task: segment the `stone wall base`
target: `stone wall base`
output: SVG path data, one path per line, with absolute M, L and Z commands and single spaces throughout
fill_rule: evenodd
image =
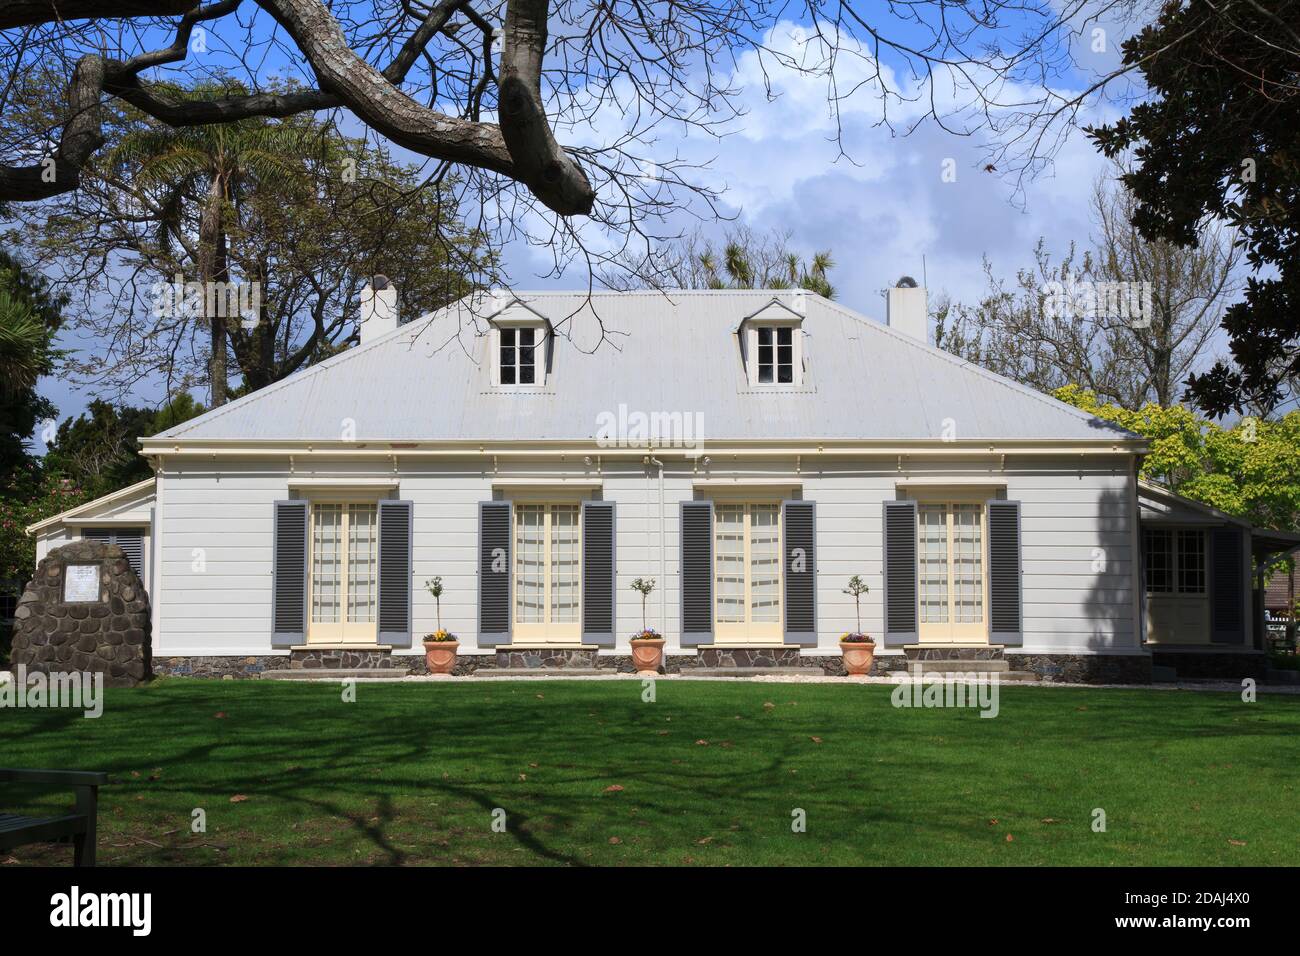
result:
M 413 675 L 427 674 L 423 655 L 393 655 L 389 652 L 312 650 L 294 652 L 289 656 L 203 656 L 154 658 L 154 674 L 215 679 L 252 679 L 269 670 L 353 668 L 406 670 Z M 1145 655 L 1033 655 L 1000 653 L 1012 670 L 1034 671 L 1045 681 L 1107 684 L 1150 684 L 1152 658 Z M 800 667 L 829 676 L 845 676 L 841 656 L 805 656 L 798 648 L 702 648 L 696 656 L 665 654 L 665 673 L 686 674 L 704 667 Z M 594 669 L 616 673 L 635 673 L 631 655 L 599 655 L 595 649 L 502 650 L 493 655 L 459 655 L 453 674 L 464 677 L 478 670 L 500 667 L 555 670 Z M 1262 677 L 1265 664 L 1263 655 L 1167 655 L 1181 677 Z M 876 655 L 871 676 L 884 677 L 907 669 L 914 658 L 910 655 Z
M 1069 683 L 1118 684 L 1148 684 L 1152 682 L 1152 661 L 1150 655 L 1033 655 L 1008 652 L 1003 655 L 1012 670 L 1036 672 L 1042 680 Z
M 1152 655 L 1155 665 L 1173 668 L 1178 678 L 1240 680 L 1244 678 L 1252 678 L 1258 681 L 1264 680 L 1267 668 L 1267 657 L 1263 652 L 1250 654 L 1213 652 L 1169 652 L 1153 651 Z

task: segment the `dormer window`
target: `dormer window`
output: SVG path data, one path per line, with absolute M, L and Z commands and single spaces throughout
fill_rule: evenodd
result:
M 499 382 L 504 385 L 532 385 L 536 383 L 536 354 L 537 328 L 532 326 L 500 328 L 499 365 Z
M 806 363 L 804 322 L 806 306 L 803 293 L 796 289 L 790 296 L 791 302 L 775 297 L 761 309 L 742 318 L 733 330 L 736 335 L 748 385 L 752 389 L 804 388 L 805 383 Z
M 794 380 L 794 329 L 788 325 L 777 327 L 763 326 L 757 327 L 757 363 L 758 383 L 763 384 L 792 384 Z

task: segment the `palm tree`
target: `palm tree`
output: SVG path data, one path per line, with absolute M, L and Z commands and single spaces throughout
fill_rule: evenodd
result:
M 750 248 L 754 243 L 743 237 L 730 239 L 723 248 L 720 273 L 718 260 L 712 248 L 707 247 L 695 257 L 705 287 L 716 289 L 785 289 L 802 288 L 828 298 L 835 298 L 835 290 L 827 278 L 827 272 L 835 265 L 829 250 L 816 252 L 808 263 L 804 263 L 796 253 L 785 251 L 774 259 L 768 247 Z
M 187 249 L 199 281 L 209 290 L 211 283 L 230 282 L 226 243 L 237 202 L 252 190 L 269 190 L 288 198 L 308 181 L 305 161 L 321 139 L 307 125 L 255 118 L 232 123 L 180 128 L 150 126 L 129 132 L 105 158 L 120 177 L 151 197 L 159 215 L 159 241 L 165 248 L 176 242 Z M 209 376 L 212 408 L 224 404 L 228 399 L 227 315 L 207 315 L 210 335 Z M 197 242 L 185 232 L 197 218 Z
M 11 399 L 35 386 L 39 377 L 49 371 L 53 356 L 50 346 L 50 332 L 45 323 L 32 306 L 6 289 L 0 289 L 0 397 Z

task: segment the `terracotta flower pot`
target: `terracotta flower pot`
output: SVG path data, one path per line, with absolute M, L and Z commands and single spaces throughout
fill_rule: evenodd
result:
M 864 642 L 850 642 L 840 641 L 844 666 L 849 676 L 865 676 L 869 674 L 874 660 L 875 644 Z
M 662 666 L 664 639 L 658 639 L 634 639 L 630 641 L 634 666 L 638 674 L 657 674 Z
M 426 652 L 426 664 L 429 674 L 450 674 L 456 664 L 459 641 L 422 641 Z

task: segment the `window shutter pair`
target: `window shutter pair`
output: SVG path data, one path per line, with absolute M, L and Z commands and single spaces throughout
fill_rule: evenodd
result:
M 273 506 L 272 646 L 288 648 L 306 643 L 308 574 L 310 551 L 308 535 L 309 502 L 305 500 L 276 501 Z M 378 502 L 378 603 L 377 616 L 378 642 L 396 647 L 412 646 L 413 614 L 413 502 L 384 499 Z
M 582 584 L 581 603 L 582 643 L 612 647 L 615 640 L 616 604 L 616 510 L 613 501 L 583 501 L 581 526 L 582 544 Z M 510 643 L 512 638 L 512 507 L 510 501 L 490 501 L 479 504 L 478 607 L 478 642 L 481 647 Z
M 917 505 L 914 500 L 884 501 L 883 516 L 884 618 L 884 644 L 897 647 L 917 643 L 919 639 L 919 601 L 917 535 Z M 1016 646 L 1023 644 L 1023 613 L 1020 502 L 990 499 L 987 503 L 986 572 L 988 580 L 989 643 Z
M 88 528 L 83 531 L 82 538 L 116 545 L 121 548 L 130 566 L 144 585 L 143 574 L 143 532 L 137 529 L 120 529 Z
M 1245 640 L 1245 612 L 1246 588 L 1244 579 L 1242 533 L 1234 526 L 1213 528 L 1209 534 L 1211 576 L 1211 642 L 1216 643 L 1243 644 Z
M 782 539 L 783 555 L 783 640 L 787 645 L 816 645 L 816 536 L 815 501 L 783 501 Z M 683 501 L 680 507 L 681 646 L 696 646 L 714 641 L 713 616 L 713 506 L 711 501 Z

